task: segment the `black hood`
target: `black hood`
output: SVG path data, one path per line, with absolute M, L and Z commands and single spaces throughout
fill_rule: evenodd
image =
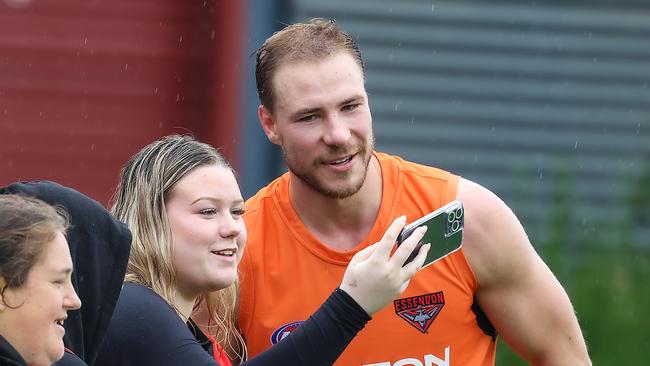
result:
M 0 366 L 27 366 L 26 361 L 22 357 L 5 338 L 0 335 Z
M 68 319 L 64 322 L 66 333 L 64 339 L 65 345 L 89 365 L 93 364 L 100 349 L 122 287 L 131 245 L 131 233 L 125 224 L 113 218 L 107 210 L 97 202 L 73 189 L 65 187 L 53 182 L 42 181 L 15 183 L 0 189 L 0 194 L 18 194 L 30 196 L 40 199 L 50 204 L 63 207 L 69 214 L 71 226 L 67 236 L 74 268 L 72 282 L 82 302 L 81 309 L 68 312 Z

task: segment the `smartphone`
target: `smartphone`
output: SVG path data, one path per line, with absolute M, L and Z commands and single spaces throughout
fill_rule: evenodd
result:
M 430 243 L 431 245 L 425 261 L 423 267 L 430 265 L 439 259 L 459 249 L 461 245 L 462 241 L 464 222 L 464 212 L 462 203 L 458 201 L 453 201 L 436 210 L 412 222 L 404 227 L 398 236 L 397 241 L 398 246 L 411 235 L 417 227 L 427 225 L 427 231 L 404 264 L 405 265 L 413 260 L 417 255 L 421 246 L 426 243 Z

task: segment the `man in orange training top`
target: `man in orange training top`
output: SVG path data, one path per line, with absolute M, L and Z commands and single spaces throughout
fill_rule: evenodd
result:
M 245 218 L 248 229 L 248 246 L 241 265 L 241 297 L 239 324 L 252 356 L 275 344 L 300 325 L 340 282 L 347 264 L 354 253 L 377 241 L 395 217 L 404 214 L 411 221 L 455 199 L 465 204 L 465 225 L 462 249 L 452 253 L 417 274 L 402 297 L 376 315 L 336 362 L 341 365 L 493 365 L 497 333 L 522 357 L 534 364 L 553 365 L 590 365 L 584 340 L 568 296 L 556 278 L 534 250 L 517 218 L 499 198 L 482 186 L 444 171 L 402 160 L 398 157 L 374 151 L 371 117 L 364 81 L 363 63 L 357 44 L 332 21 L 316 19 L 309 23 L 291 25 L 267 39 L 257 52 L 256 81 L 261 104 L 258 113 L 262 128 L 271 142 L 281 147 L 289 171 L 262 189 L 247 202 Z

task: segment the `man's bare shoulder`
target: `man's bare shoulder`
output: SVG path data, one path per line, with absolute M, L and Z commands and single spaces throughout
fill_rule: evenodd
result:
M 457 197 L 463 204 L 465 209 L 465 224 L 463 246 L 465 254 L 481 285 L 487 284 L 502 280 L 504 276 L 508 276 L 517 262 L 518 252 L 531 250 L 530 243 L 518 219 L 509 207 L 495 194 L 488 189 L 476 183 L 466 179 L 460 179 Z
M 465 222 L 463 251 L 476 276 L 479 286 L 475 295 L 481 308 L 507 343 L 519 354 L 533 364 L 590 364 L 586 346 L 569 299 L 561 285 L 534 249 L 518 219 L 503 201 L 487 189 L 467 180 L 460 180 L 457 197 L 465 205 Z M 547 299 L 553 299 L 554 306 L 547 306 Z

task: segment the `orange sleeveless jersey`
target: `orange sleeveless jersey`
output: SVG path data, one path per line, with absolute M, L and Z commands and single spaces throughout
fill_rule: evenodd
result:
M 247 201 L 245 219 L 248 230 L 248 243 L 240 267 L 241 291 L 239 324 L 247 343 L 250 357 L 256 355 L 287 335 L 321 305 L 331 292 L 339 285 L 347 265 L 354 253 L 378 241 L 394 218 L 406 213 L 408 223 L 447 203 L 455 198 L 459 177 L 438 169 L 409 162 L 381 153 L 374 153 L 381 165 L 383 181 L 382 199 L 377 221 L 366 239 L 350 252 L 341 252 L 330 249 L 313 237 L 297 216 L 289 200 L 288 190 L 289 174 L 285 174 L 272 182 Z M 495 341 L 479 328 L 475 314 L 471 309 L 477 284 L 475 277 L 463 253 L 460 249 L 417 273 L 402 296 L 374 315 L 372 319 L 356 337 L 337 361 L 335 365 L 416 366 L 443 365 L 493 365 L 495 358 Z

